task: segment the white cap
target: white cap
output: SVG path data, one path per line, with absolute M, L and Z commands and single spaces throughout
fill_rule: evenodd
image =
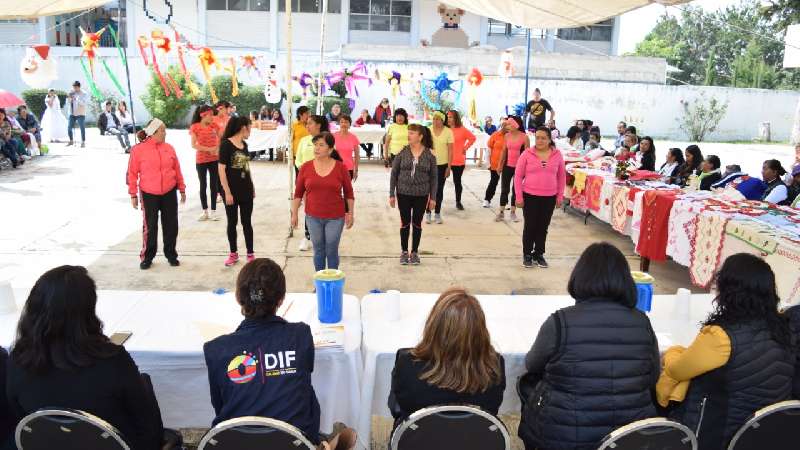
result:
M 159 129 L 164 125 L 163 121 L 157 118 L 153 118 L 149 123 L 144 129 L 145 134 L 148 136 L 152 136 Z

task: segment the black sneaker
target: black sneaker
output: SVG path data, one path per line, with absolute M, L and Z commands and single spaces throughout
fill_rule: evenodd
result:
M 421 262 L 419 256 L 417 252 L 411 252 L 409 260 L 409 264 L 414 265 L 420 265 Z
M 523 256 L 523 267 L 528 268 L 533 268 L 534 264 L 532 255 L 528 254 Z
M 549 266 L 548 264 L 542 255 L 538 255 L 533 257 L 535 261 L 537 266 L 541 268 L 548 268 Z
M 169 262 L 170 266 L 175 267 L 181 266 L 180 265 L 180 263 L 178 259 L 171 259 L 173 260 L 169 260 Z
M 409 263 L 409 254 L 407 251 L 403 251 L 401 254 L 400 260 L 400 264 L 403 265 L 408 265 Z
M 152 264 L 152 261 L 141 261 L 139 266 L 141 270 L 146 270 L 150 268 Z
M 464 210 L 464 207 L 462 203 L 458 202 L 456 205 L 456 208 L 459 210 Z

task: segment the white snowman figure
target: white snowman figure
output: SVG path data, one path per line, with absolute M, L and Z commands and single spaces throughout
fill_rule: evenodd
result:
M 31 87 L 36 88 L 47 88 L 51 82 L 57 79 L 57 70 L 56 63 L 53 59 L 49 57 L 49 45 L 36 45 L 27 48 L 26 55 L 20 63 L 20 75 L 22 80 Z
M 282 99 L 282 92 L 278 84 L 278 79 L 279 81 L 277 70 L 275 65 L 270 65 L 266 73 L 266 81 L 264 91 L 264 95 L 267 103 L 274 104 L 280 103 Z

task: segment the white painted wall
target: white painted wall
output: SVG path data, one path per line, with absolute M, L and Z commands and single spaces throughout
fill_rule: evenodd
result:
M 38 23 L 35 21 L 31 22 L 0 22 L 0 44 L 18 44 L 27 43 L 28 45 L 40 43 L 38 37 L 30 39 L 33 35 L 38 35 Z
M 208 38 L 207 45 L 212 46 L 235 47 L 234 43 L 253 46 L 259 48 L 270 48 L 270 11 L 223 11 L 211 10 L 206 12 L 206 26 Z
M 570 40 L 556 39 L 554 42 L 554 52 L 558 53 L 573 54 L 613 55 L 613 42 L 605 41 L 592 41 Z
M 320 35 L 321 15 L 310 13 L 292 13 L 293 31 L 292 35 L 293 48 L 297 50 L 319 50 L 320 40 Z M 341 26 L 342 14 L 326 14 L 326 30 L 325 35 L 326 51 L 330 51 L 337 50 L 341 45 L 342 40 L 341 35 Z M 287 32 L 286 25 L 285 13 L 278 13 L 279 33 L 279 48 L 285 49 Z

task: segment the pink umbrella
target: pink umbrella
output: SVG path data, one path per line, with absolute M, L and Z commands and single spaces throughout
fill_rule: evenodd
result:
M 21 105 L 26 103 L 14 94 L 6 90 L 0 89 L 0 108 L 6 108 L 15 107 Z

